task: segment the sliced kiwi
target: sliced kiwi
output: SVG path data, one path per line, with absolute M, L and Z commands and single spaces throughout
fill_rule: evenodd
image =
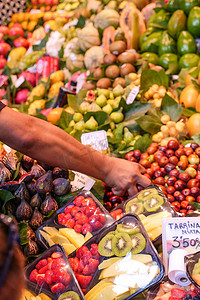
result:
M 114 255 L 114 251 L 113 253 L 111 242 L 113 238 L 115 235 L 111 232 L 109 233 L 101 239 L 100 243 L 99 241 L 98 250 L 99 254 L 106 257 L 110 257 Z
M 152 195 L 157 195 L 158 193 L 158 191 L 154 188 L 150 189 L 147 189 L 142 191 L 138 194 L 137 199 L 140 201 L 144 201 L 142 202 L 146 201 L 146 199 L 148 196 L 154 194 Z
M 138 233 L 130 236 L 132 244 L 132 251 L 131 249 L 132 254 L 136 254 L 139 253 L 144 250 L 144 249 L 146 245 L 146 240 L 142 233 Z
M 129 251 L 130 253 L 131 247 L 132 249 L 132 244 L 130 236 L 126 233 L 117 233 L 113 238 L 111 243 L 112 245 L 112 249 L 115 255 L 121 257 L 121 256 L 125 256 Z
M 60 295 L 61 296 L 57 299 L 60 300 L 80 300 L 80 296 L 75 292 L 73 291 L 70 291 L 66 292 Z
M 117 231 L 121 233 L 134 234 L 138 233 L 139 231 L 140 233 L 140 229 L 138 227 L 134 227 L 129 225 L 124 224 L 120 223 L 122 224 L 118 224 L 117 227 Z
M 126 204 L 125 208 L 125 212 L 128 213 L 134 213 L 139 215 L 140 214 L 144 211 L 144 207 L 142 202 L 138 202 L 137 199 L 138 198 L 135 198 L 131 200 Z
M 153 212 L 159 209 L 162 204 L 163 206 L 164 201 L 163 197 L 159 195 L 153 194 L 154 195 L 149 195 L 146 199 L 145 203 L 144 204 L 144 208 L 149 212 Z

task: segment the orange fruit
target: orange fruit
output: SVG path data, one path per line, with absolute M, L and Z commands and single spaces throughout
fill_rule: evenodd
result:
M 180 104 L 181 104 L 186 108 L 191 107 L 195 108 L 196 104 L 197 97 L 199 96 L 199 91 L 194 87 L 195 86 L 191 84 L 187 86 L 186 86 L 181 93 L 180 98 Z
M 62 114 L 63 108 L 59 107 L 57 108 L 55 108 L 51 110 L 47 117 L 48 122 L 53 123 L 51 124 L 56 124 L 60 118 L 61 114 Z
M 196 134 L 200 134 L 200 113 L 195 113 L 195 114 L 191 116 L 187 122 L 187 129 L 190 137 Z
M 198 67 L 192 67 L 194 68 L 190 69 L 185 77 L 185 81 L 184 79 L 186 85 L 188 85 L 192 84 L 192 80 L 191 82 L 192 78 L 194 81 L 194 78 L 189 74 L 191 73 Z

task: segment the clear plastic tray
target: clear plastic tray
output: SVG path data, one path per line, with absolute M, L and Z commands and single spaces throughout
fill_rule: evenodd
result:
M 192 275 L 195 264 L 199 261 L 200 257 L 200 251 L 193 254 L 192 254 L 185 256 L 186 270 L 187 275 L 190 280 L 199 291 L 200 291 L 200 285 L 193 279 Z
M 133 298 L 137 295 L 143 292 L 158 282 L 164 277 L 165 271 L 164 266 L 161 259 L 152 243 L 149 238 L 142 224 L 137 215 L 131 214 L 127 214 L 119 220 L 115 222 L 107 228 L 106 228 L 99 233 L 99 234 L 94 236 L 83 245 L 90 249 L 91 244 L 97 243 L 98 245 L 102 238 L 110 232 L 115 230 L 118 224 L 132 225 L 134 227 L 138 227 L 140 232 L 142 233 L 146 241 L 146 245 L 144 249 L 139 253 L 143 254 L 149 254 L 152 256 L 152 260 L 157 264 L 159 268 L 159 272 L 152 281 L 142 288 L 141 288 L 132 294 L 125 298 L 123 298 L 128 300 Z M 100 282 L 99 277 L 102 271 L 97 268 L 96 272 L 95 272 L 89 285 L 85 293 L 86 294 L 92 288 L 97 284 Z M 106 260 L 111 257 L 100 256 L 100 260 L 99 261 L 100 263 L 105 260 Z M 69 258 L 77 256 L 76 255 L 76 251 L 73 252 L 73 253 L 69 255 Z M 130 251 L 127 255 L 131 254 Z M 114 257 L 116 256 L 111 256 Z
M 76 292 L 79 296 L 81 300 L 84 300 L 85 298 L 80 288 L 76 278 L 71 268 L 71 266 L 67 258 L 63 249 L 60 245 L 54 245 L 38 257 L 35 261 L 28 265 L 25 269 L 25 279 L 27 283 L 28 289 L 29 289 L 37 294 L 43 292 L 48 295 L 51 299 L 56 300 L 58 299 L 61 294 L 68 291 L 72 291 Z M 29 279 L 31 273 L 36 267 L 37 263 L 43 259 L 46 259 L 51 257 L 51 255 L 55 252 L 57 252 L 62 254 L 62 258 L 64 259 L 66 268 L 67 273 L 69 273 L 71 277 L 70 283 L 69 284 L 64 291 L 61 292 L 56 294 L 51 291 L 50 286 L 45 283 L 41 286 L 34 282 Z

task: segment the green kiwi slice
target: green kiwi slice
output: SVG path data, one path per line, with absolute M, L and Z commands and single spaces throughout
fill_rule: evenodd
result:
M 131 247 L 132 249 L 132 244 L 130 236 L 126 233 L 117 233 L 113 238 L 111 243 L 112 245 L 112 249 L 115 255 L 121 257 L 121 256 L 125 256 L 129 251 L 130 253 Z
M 157 196 L 158 192 L 155 188 L 151 188 L 153 189 L 147 189 L 142 191 L 138 194 L 137 199 L 140 201 L 144 201 L 142 202 L 146 201 L 146 200 L 148 196 L 153 194 L 154 195 L 156 194 Z
M 78 294 L 76 292 L 72 291 L 67 291 L 69 292 L 66 292 L 60 295 L 61 296 L 57 299 L 60 300 L 80 300 L 80 298 Z
M 132 248 L 131 250 L 132 254 L 136 254 L 139 253 L 144 250 L 144 249 L 146 245 L 146 240 L 142 233 L 138 233 L 130 236 L 132 244 Z
M 117 227 L 117 231 L 121 233 L 134 234 L 138 233 L 139 231 L 140 233 L 140 229 L 137 227 L 132 227 L 132 226 L 121 223 L 122 224 L 118 224 Z
M 114 251 L 113 253 L 111 242 L 113 238 L 115 235 L 111 232 L 109 233 L 101 239 L 100 243 L 99 241 L 98 250 L 99 254 L 106 257 L 110 257 L 114 255 Z
M 159 206 L 163 205 L 164 201 L 163 197 L 159 195 L 153 194 L 154 195 L 149 195 L 146 199 L 145 204 L 144 202 L 144 207 L 148 212 L 152 212 L 156 211 L 161 207 Z
M 138 202 L 137 199 L 138 198 L 135 198 L 131 200 L 126 204 L 125 208 L 125 212 L 128 213 L 134 213 L 138 215 L 142 213 L 144 210 L 144 206 L 142 202 Z

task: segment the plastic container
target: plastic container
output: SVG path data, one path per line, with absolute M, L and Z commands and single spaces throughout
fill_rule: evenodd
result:
M 116 210 L 118 209 L 122 209 L 123 213 L 126 214 L 126 206 L 127 206 L 129 202 L 138 197 L 138 195 L 139 195 L 145 191 L 147 191 L 150 189 L 154 189 L 157 191 L 158 195 L 162 197 L 164 202 L 163 203 L 157 210 L 151 212 L 147 211 L 144 207 L 144 211 L 143 211 L 139 214 L 137 214 L 141 216 L 147 217 L 151 215 L 156 215 L 157 213 L 166 212 L 171 214 L 171 217 L 178 217 L 178 215 L 171 205 L 170 204 L 167 198 L 163 193 L 159 187 L 160 186 L 154 185 L 152 185 L 139 192 L 135 195 L 127 200 L 123 203 L 122 203 L 114 210 L 111 213 Z M 157 242 L 161 241 L 161 234 L 159 234 L 154 238 L 149 237 L 153 242 L 154 243 L 159 243 Z M 146 228 L 147 232 L 149 231 Z M 161 222 L 160 225 L 161 227 Z M 153 237 L 153 235 L 151 236 Z
M 97 209 L 95 210 L 94 215 L 100 210 L 105 217 L 105 224 L 98 230 L 92 230 L 91 235 L 97 234 L 99 231 L 113 223 L 115 220 L 103 206 L 90 191 L 82 191 L 71 197 L 73 198 L 62 207 L 55 212 L 51 218 L 40 226 L 37 230 L 36 235 L 39 241 L 42 245 L 43 247 L 48 248 L 49 248 L 49 244 L 48 243 L 41 234 L 40 231 L 45 227 L 53 227 L 57 229 L 61 228 L 65 228 L 68 227 L 60 224 L 59 225 L 58 218 L 59 214 L 63 214 L 67 206 L 73 205 L 74 201 L 78 196 L 82 196 L 86 198 L 90 197 L 95 202 L 96 206 Z
M 198 262 L 200 258 L 200 251 L 193 254 L 192 254 L 185 256 L 186 270 L 187 275 L 190 280 L 199 291 L 200 291 L 200 285 L 193 279 L 192 275 L 195 264 L 198 263 Z
M 152 243 L 149 238 L 142 224 L 137 215 L 131 214 L 127 214 L 127 215 L 123 217 L 119 220 L 115 222 L 107 228 L 103 229 L 100 233 L 94 236 L 83 245 L 90 249 L 91 245 L 95 243 L 99 244 L 100 240 L 110 232 L 115 230 L 118 224 L 122 224 L 129 225 L 133 227 L 138 227 L 139 230 L 143 235 L 146 241 L 146 243 L 145 248 L 139 253 L 144 254 L 149 254 L 152 256 L 152 260 L 156 263 L 159 268 L 159 272 L 152 281 L 132 294 L 125 298 L 126 299 L 128 300 L 143 292 L 150 287 L 160 281 L 164 277 L 165 271 L 164 266 L 161 259 Z M 91 281 L 87 288 L 85 295 L 92 288 L 97 284 L 100 282 L 99 277 L 102 271 L 97 268 L 96 272 L 94 273 Z M 99 262 L 102 263 L 101 262 L 110 258 L 111 257 L 100 256 Z M 76 255 L 76 251 L 69 255 L 69 258 L 77 256 Z M 131 258 L 131 252 L 129 252 L 126 256 L 127 259 Z M 114 257 L 116 256 L 111 256 Z
M 25 279 L 27 283 L 28 289 L 29 289 L 35 293 L 38 294 L 42 292 L 43 292 L 48 295 L 51 299 L 56 300 L 58 299 L 61 294 L 67 291 L 72 291 L 77 292 L 81 300 L 85 299 L 85 298 L 80 288 L 76 278 L 72 270 L 68 260 L 63 249 L 60 245 L 54 245 L 43 253 L 43 254 L 25 268 Z M 43 259 L 46 259 L 51 257 L 51 255 L 55 252 L 57 252 L 62 254 L 62 258 L 63 258 L 66 264 L 66 272 L 70 274 L 71 278 L 70 282 L 66 290 L 56 294 L 52 292 L 49 286 L 45 283 L 41 286 L 34 282 L 29 279 L 31 273 L 36 267 L 37 263 Z

